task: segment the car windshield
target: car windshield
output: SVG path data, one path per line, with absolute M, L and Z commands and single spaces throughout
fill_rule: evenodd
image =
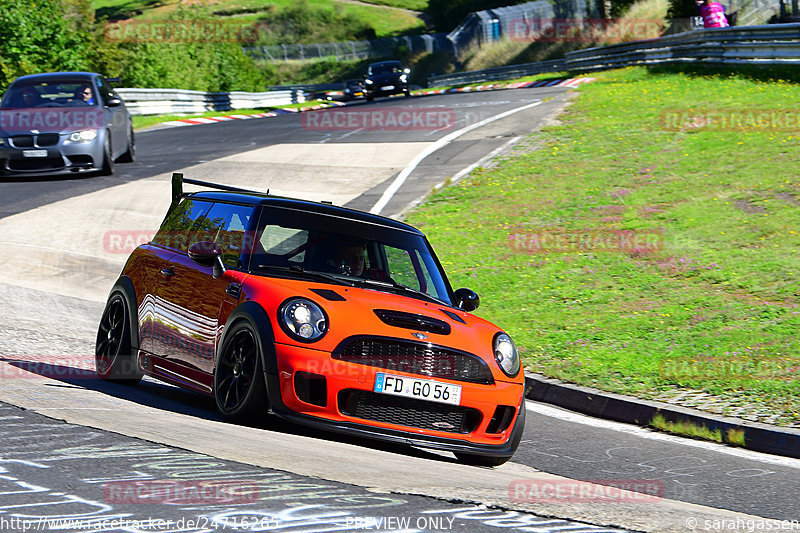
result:
M 376 75 L 392 73 L 396 73 L 401 71 L 401 65 L 398 63 L 381 63 L 369 66 L 369 75 Z
M 256 248 L 251 259 L 251 271 L 269 275 L 287 275 L 348 284 L 430 300 L 434 299 L 451 306 L 449 283 L 426 239 L 420 235 L 409 231 L 333 215 L 269 207 L 262 215 L 256 235 Z
M 95 105 L 96 100 L 94 91 L 88 80 L 49 80 L 47 81 L 33 81 L 25 83 L 16 84 L 10 88 L 4 96 L 0 105 L 0 109 L 4 110 L 43 107 L 83 107 Z

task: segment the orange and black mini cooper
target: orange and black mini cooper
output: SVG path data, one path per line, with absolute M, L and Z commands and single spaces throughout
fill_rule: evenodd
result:
M 469 313 L 478 307 L 478 295 L 467 289 L 453 290 L 426 237 L 419 230 L 395 220 L 323 203 L 276 197 L 173 176 L 173 202 L 155 238 L 134 250 L 110 293 L 97 335 L 96 362 L 98 374 L 105 379 L 137 382 L 144 374 L 214 397 L 221 414 L 241 421 L 272 414 L 300 423 L 328 430 L 452 452 L 464 463 L 492 466 L 506 462 L 517 449 L 524 427 L 524 379 L 517 350 L 510 336 L 494 325 Z M 183 194 L 183 181 L 222 190 Z

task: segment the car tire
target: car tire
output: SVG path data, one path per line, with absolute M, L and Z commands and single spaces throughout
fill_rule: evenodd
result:
M 131 163 L 135 161 L 135 142 L 134 133 L 131 127 L 129 131 L 127 141 L 127 151 L 121 155 L 118 161 L 122 163 Z
M 368 102 L 370 102 L 374 100 L 374 95 L 368 94 L 367 93 L 366 97 L 365 97 Z
M 114 160 L 111 148 L 111 141 L 110 134 L 106 132 L 104 143 L 103 158 L 101 173 L 103 175 L 113 175 L 114 171 Z
M 406 97 L 410 97 L 411 95 L 410 91 L 411 90 L 407 89 L 403 91 L 404 96 Z
M 464 453 L 456 452 L 455 454 L 457 458 L 461 463 L 472 466 L 493 467 L 502 465 L 512 458 L 509 456 L 488 456 Z
M 105 380 L 130 384 L 136 384 L 141 380 L 143 375 L 138 367 L 136 355 L 133 350 L 131 343 L 131 325 L 127 300 L 121 292 L 113 292 L 109 298 L 103 313 L 97 333 L 95 353 L 95 364 L 97 373 L 100 378 Z
M 242 422 L 251 422 L 262 417 L 267 413 L 269 405 L 262 363 L 262 352 L 257 331 L 246 319 L 234 324 L 226 335 L 214 373 L 214 395 L 219 412 L 227 418 Z

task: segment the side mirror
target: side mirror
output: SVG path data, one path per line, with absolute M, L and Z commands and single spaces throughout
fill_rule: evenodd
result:
M 122 100 L 120 98 L 116 97 L 110 97 L 112 98 L 108 98 L 105 102 L 106 107 L 116 107 L 121 105 L 122 104 Z
M 454 293 L 456 298 L 455 303 L 456 307 L 468 312 L 474 311 L 479 307 L 480 299 L 478 295 L 472 290 L 465 288 L 459 288 Z
M 217 244 L 211 241 L 201 241 L 193 244 L 189 249 L 188 254 L 191 260 L 202 266 L 213 266 L 212 274 L 214 278 L 220 277 L 226 270 L 222 260 L 222 250 Z

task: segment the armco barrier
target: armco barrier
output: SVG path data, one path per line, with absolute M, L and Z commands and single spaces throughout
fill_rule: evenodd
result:
M 117 92 L 124 100 L 128 109 L 132 115 L 179 114 L 196 114 L 211 111 L 226 111 L 242 109 L 282 106 L 305 101 L 304 92 L 299 90 L 288 90 L 251 93 L 238 91 L 222 93 L 210 93 L 199 91 L 172 89 L 154 89 L 118 88 Z
M 581 50 L 568 53 L 564 60 L 533 63 L 432 77 L 428 81 L 430 87 L 484 82 L 555 71 L 587 72 L 639 65 L 650 65 L 670 63 L 689 63 L 731 65 L 800 65 L 800 23 L 696 30 L 651 40 L 629 42 Z
M 555 60 L 532 63 L 515 65 L 504 67 L 498 67 L 476 71 L 472 71 L 429 77 L 427 86 L 431 87 L 468 84 L 500 80 L 506 80 L 514 78 L 528 76 L 541 73 L 562 71 L 566 69 L 566 60 Z

